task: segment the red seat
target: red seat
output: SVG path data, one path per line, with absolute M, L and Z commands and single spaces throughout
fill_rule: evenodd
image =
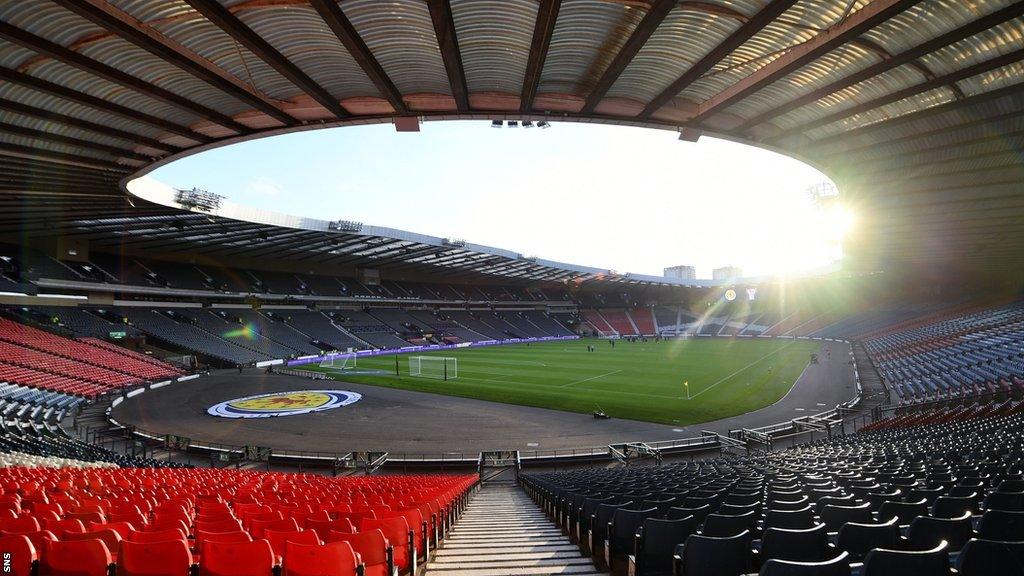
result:
M 106 546 L 108 550 L 117 550 L 120 542 L 122 539 L 119 533 L 111 529 L 101 529 L 101 530 L 78 533 L 66 533 L 61 541 L 81 541 L 94 539 L 103 542 Z
M 150 531 L 135 531 L 125 536 L 125 540 L 137 543 L 159 542 L 176 540 L 187 541 L 187 535 L 179 529 L 168 529 L 170 530 Z
M 306 529 L 315 531 L 319 535 L 321 539 L 326 541 L 328 533 L 332 531 L 354 533 L 356 530 L 352 522 L 347 518 L 342 518 L 338 520 L 316 520 L 310 519 L 306 521 Z
M 274 552 L 278 556 L 283 555 L 287 543 L 295 543 L 309 545 L 318 545 L 322 542 L 317 533 L 311 530 L 301 531 L 286 531 L 266 530 L 264 534 L 264 538 L 269 541 Z
M 80 520 L 83 524 L 94 523 L 101 523 L 105 522 L 105 516 L 99 512 L 72 512 L 67 514 L 67 519 L 75 519 Z
M 299 526 L 293 518 L 279 519 L 256 519 L 252 520 L 249 529 L 250 534 L 255 538 L 262 538 L 266 530 L 285 531 L 290 532 L 299 531 Z
M 122 522 L 129 523 L 139 528 L 145 526 L 148 522 L 145 516 L 140 512 L 127 512 L 123 513 L 109 513 L 106 520 L 110 523 Z
M 39 530 L 41 531 L 19 534 L 26 537 L 31 541 L 31 542 L 37 552 L 41 551 L 43 547 L 43 540 L 58 540 L 57 536 L 50 531 L 46 530 Z M 4 536 L 8 536 L 10 535 L 5 533 Z
M 12 574 L 15 576 L 30 576 L 32 572 L 32 565 L 37 559 L 37 555 L 36 548 L 28 536 L 24 535 L 11 535 L 0 537 L 0 552 L 11 555 L 5 558 L 5 568 L 9 567 L 9 571 L 4 569 L 4 574 Z
M 195 536 L 197 549 L 201 549 L 203 544 L 207 542 L 230 543 L 238 543 L 251 542 L 252 538 L 248 533 L 240 530 L 229 532 L 197 532 Z
M 241 530 L 243 525 L 236 519 L 225 519 L 223 520 L 196 522 L 196 530 L 206 532 L 225 532 Z
M 393 569 L 393 564 L 389 559 L 389 552 L 390 546 L 386 538 L 381 530 L 374 529 L 354 534 L 331 532 L 329 542 L 348 542 L 359 555 L 364 567 L 364 576 L 391 576 Z
M 77 541 L 45 541 L 41 555 L 40 576 L 106 576 L 112 560 L 111 552 L 102 541 L 97 539 L 88 539 Z
M 187 574 L 192 564 L 192 556 L 186 542 L 182 540 L 168 540 L 159 542 L 139 542 L 121 541 L 117 558 L 117 576 L 182 576 Z
M 403 516 L 384 519 L 377 519 L 363 518 L 360 527 L 360 532 L 377 529 L 381 530 L 392 546 L 394 563 L 402 572 L 410 568 L 413 560 L 411 548 L 410 531 L 407 521 Z
M 159 521 L 155 520 L 144 527 L 144 530 L 149 531 L 179 530 L 186 534 L 189 533 L 188 525 L 184 521 L 173 519 L 168 519 Z
M 358 561 L 352 546 L 346 542 L 336 542 L 323 545 L 317 544 L 302 544 L 294 542 L 287 542 L 284 556 L 283 567 L 283 576 L 356 576 Z
M 36 532 L 41 528 L 37 519 L 31 516 L 20 516 L 20 517 L 8 519 L 0 519 L 0 531 L 11 533 L 21 533 Z
M 43 520 L 43 528 L 52 532 L 56 535 L 58 539 L 63 539 L 66 533 L 80 533 L 85 531 L 84 525 L 80 520 L 74 519 L 68 519 L 64 520 Z
M 88 528 L 88 532 L 96 532 L 100 530 L 112 530 L 118 533 L 121 539 L 125 539 L 129 534 L 136 531 L 135 526 L 127 522 L 110 522 L 106 523 L 91 523 Z
M 205 542 L 201 548 L 200 567 L 200 576 L 269 576 L 274 566 L 274 556 L 269 542 L 265 540 L 257 540 L 251 542 L 233 543 Z

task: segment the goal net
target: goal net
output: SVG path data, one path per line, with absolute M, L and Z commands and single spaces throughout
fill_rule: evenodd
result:
M 409 375 L 415 377 L 420 377 L 446 380 L 453 379 L 458 377 L 458 366 L 457 359 L 453 357 L 423 356 L 410 356 L 408 360 L 409 362 Z
M 318 365 L 322 368 L 329 368 L 333 370 L 349 370 L 354 369 L 357 365 L 357 358 L 355 354 L 341 354 L 326 358 Z

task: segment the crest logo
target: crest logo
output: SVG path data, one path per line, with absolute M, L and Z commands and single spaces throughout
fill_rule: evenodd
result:
M 361 399 L 361 395 L 354 392 L 339 390 L 307 390 L 301 391 L 271 393 L 238 398 L 219 403 L 211 407 L 206 411 L 213 416 L 228 418 L 262 418 L 297 415 L 323 411 L 349 405 Z

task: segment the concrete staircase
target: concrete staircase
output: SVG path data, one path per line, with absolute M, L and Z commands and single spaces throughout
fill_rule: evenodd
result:
M 582 556 L 578 548 L 547 518 L 515 483 L 510 481 L 485 482 L 439 548 L 434 559 L 426 567 L 427 576 L 484 576 L 553 575 L 559 574 L 588 575 L 604 574 L 597 571 L 590 559 Z

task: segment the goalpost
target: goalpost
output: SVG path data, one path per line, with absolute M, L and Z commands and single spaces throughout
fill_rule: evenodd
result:
M 409 375 L 415 377 L 429 378 L 446 380 L 458 378 L 458 365 L 457 358 L 451 357 L 427 356 L 409 356 Z
M 333 370 L 349 370 L 354 369 L 357 365 L 357 356 L 354 354 L 338 354 L 325 359 L 318 365 L 322 368 L 329 368 Z

